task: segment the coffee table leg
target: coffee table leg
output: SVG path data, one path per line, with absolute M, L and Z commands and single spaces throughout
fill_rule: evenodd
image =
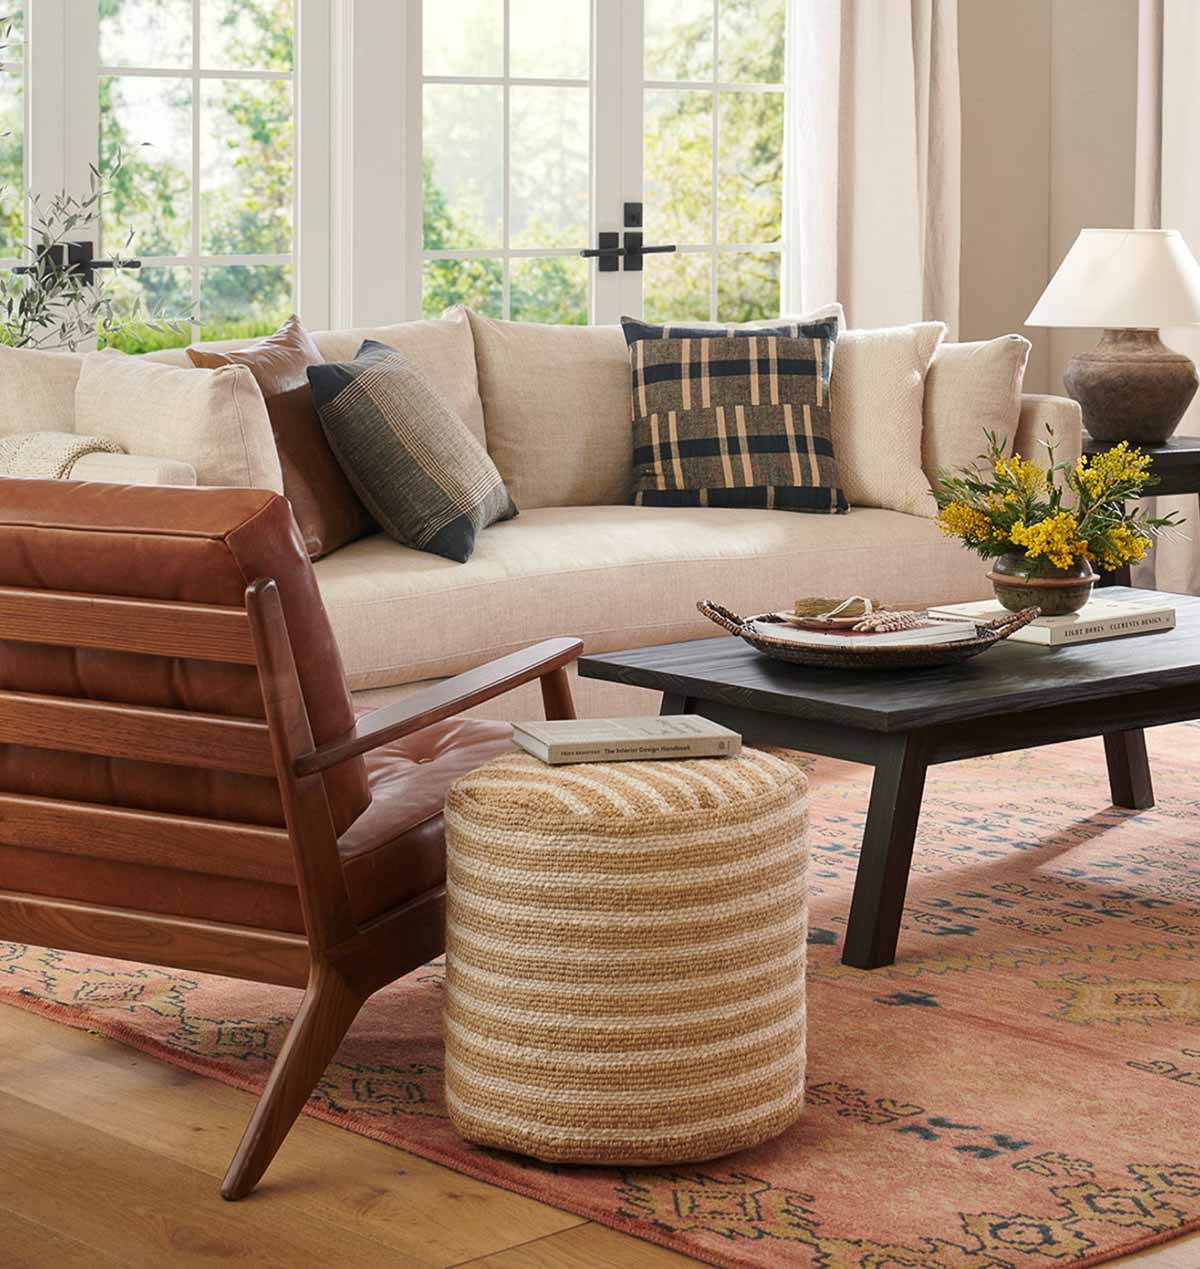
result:
M 881 737 L 842 959 L 842 963 L 865 970 L 893 964 L 927 769 L 925 744 L 918 735 L 890 735 Z
M 1144 733 L 1141 729 L 1105 734 L 1104 742 L 1113 806 L 1141 810 L 1153 807 L 1155 802 Z

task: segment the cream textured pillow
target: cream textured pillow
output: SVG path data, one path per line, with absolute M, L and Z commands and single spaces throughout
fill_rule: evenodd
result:
M 923 467 L 930 480 L 936 480 L 939 470 L 970 466 L 987 448 L 985 432 L 990 430 L 1015 440 L 1020 415 L 1023 378 L 1031 348 L 1029 340 L 1013 333 L 988 341 L 942 344 L 935 353 L 927 379 L 924 402 Z M 1042 453 L 1025 456 L 1041 461 Z
M 470 311 L 489 451 L 518 507 L 525 509 L 550 506 L 609 505 L 629 502 L 633 484 L 629 355 L 619 326 L 540 325 L 492 319 Z
M 81 354 L 20 349 L 0 345 L 0 436 L 37 431 L 74 432 L 75 394 L 83 358 Z
M 833 442 L 844 491 L 851 506 L 871 506 L 931 517 L 937 512 L 922 464 L 923 402 L 926 376 L 935 351 L 947 329 L 942 322 L 932 322 L 873 330 L 842 330 L 836 345 L 831 384 Z
M 196 470 L 198 484 L 269 489 L 282 494 L 282 474 L 265 402 L 250 370 L 240 365 L 211 370 L 173 367 L 132 356 L 97 353 L 84 356 L 75 397 L 76 432 L 112 439 L 130 453 L 190 463 Z

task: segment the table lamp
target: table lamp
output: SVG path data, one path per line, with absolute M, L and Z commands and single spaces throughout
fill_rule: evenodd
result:
M 1081 405 L 1084 428 L 1097 441 L 1161 445 L 1172 435 L 1197 390 L 1197 372 L 1190 358 L 1163 345 L 1158 328 L 1200 324 L 1200 267 L 1178 230 L 1083 229 L 1027 319 L 1028 326 L 1104 329 L 1099 345 L 1070 359 L 1063 378 L 1068 394 Z

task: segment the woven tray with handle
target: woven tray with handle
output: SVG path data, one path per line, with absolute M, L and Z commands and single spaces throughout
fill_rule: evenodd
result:
M 739 637 L 763 654 L 784 661 L 813 668 L 890 670 L 930 668 L 964 661 L 978 655 L 1037 618 L 1041 611 L 1034 606 L 987 622 L 976 623 L 975 637 L 948 643 L 872 645 L 866 638 L 850 646 L 806 645 L 765 634 L 755 626 L 772 625 L 787 626 L 778 614 L 770 613 L 744 618 L 710 599 L 697 603 L 698 610 L 720 627 Z

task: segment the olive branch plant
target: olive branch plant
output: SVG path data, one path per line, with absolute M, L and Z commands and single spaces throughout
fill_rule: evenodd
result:
M 129 326 L 145 326 L 155 330 L 183 331 L 187 323 L 148 314 L 141 296 L 134 296 L 125 315 L 119 315 L 111 292 L 70 259 L 70 243 L 83 232 L 95 233 L 102 201 L 111 194 L 112 184 L 124 165 L 119 153 L 106 177 L 94 164 L 89 164 L 87 192 L 79 197 L 64 189 L 45 199 L 35 193 L 29 199 L 30 213 L 23 248 L 32 262 L 21 271 L 0 270 L 0 342 L 15 347 L 35 349 L 65 348 L 74 351 L 102 335 L 107 337 Z M 135 234 L 130 228 L 121 249 L 113 253 L 110 268 L 114 276 L 139 267 L 128 254 Z M 0 71 L 6 69 L 4 55 L 13 44 L 13 20 L 0 17 Z M 0 201 L 13 192 L 0 188 Z

